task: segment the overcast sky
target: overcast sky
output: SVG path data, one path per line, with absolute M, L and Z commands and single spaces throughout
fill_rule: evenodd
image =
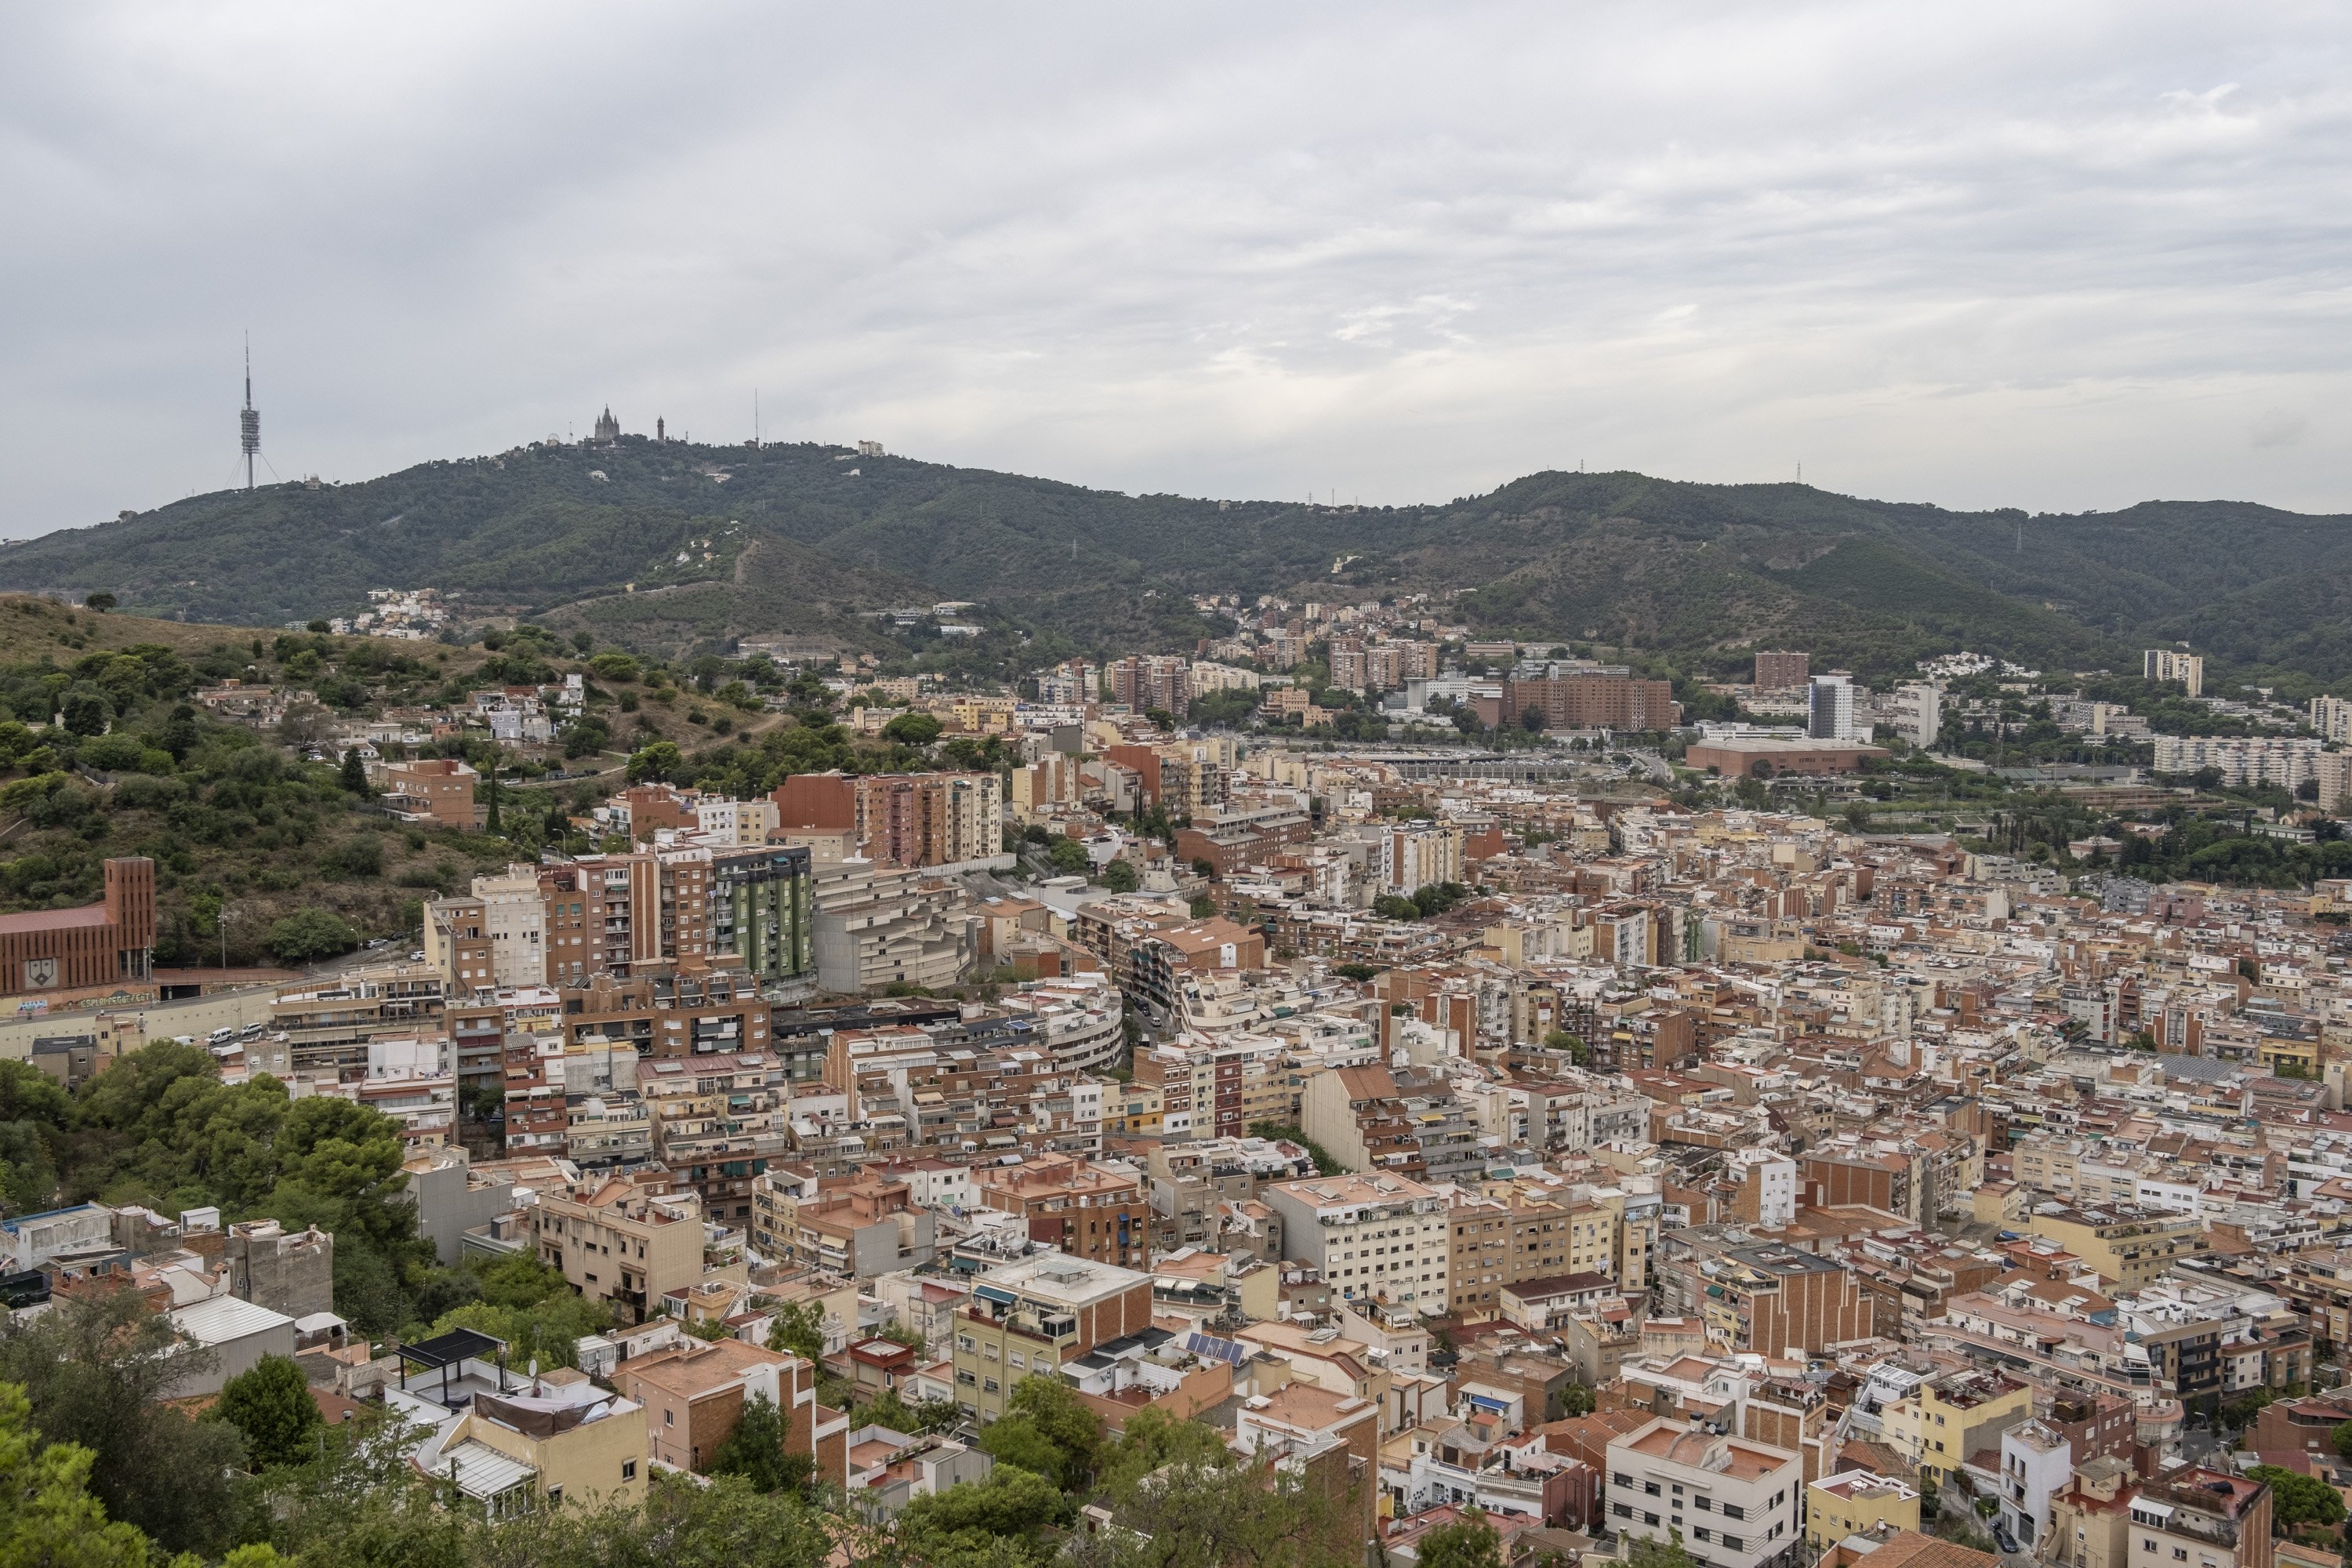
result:
M 2082 4 L 1606 5 L 530 5 L 17 6 L 0 61 L 0 533 L 19 538 L 226 486 L 235 472 L 239 335 L 250 328 L 266 454 L 278 474 L 352 479 L 587 426 L 608 402 L 626 429 L 746 438 L 756 389 L 770 438 L 882 439 L 892 451 L 1139 492 L 1443 501 L 1545 467 L 1625 468 L 1700 480 L 1790 479 L 1874 497 L 2069 510 L 2185 496 L 2349 511 L 2352 133 L 2342 5 Z

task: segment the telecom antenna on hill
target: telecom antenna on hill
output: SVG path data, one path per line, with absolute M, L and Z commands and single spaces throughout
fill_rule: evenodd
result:
M 247 474 L 246 490 L 249 492 L 255 489 L 254 461 L 259 448 L 259 416 L 253 403 L 250 369 L 249 334 L 247 334 L 245 353 L 245 400 L 240 415 L 240 439 Z

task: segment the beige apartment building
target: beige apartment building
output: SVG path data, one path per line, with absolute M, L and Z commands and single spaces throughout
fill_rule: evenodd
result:
M 583 1182 L 570 1192 L 544 1192 L 530 1212 L 536 1252 L 541 1262 L 562 1270 L 567 1281 L 587 1300 L 610 1302 L 641 1321 L 657 1310 L 665 1292 L 695 1285 L 703 1273 L 703 1227 L 700 1200 L 693 1192 L 656 1194 L 641 1183 L 616 1177 L 595 1183 Z
M 1617 1216 L 1597 1205 L 1569 1206 L 1568 1196 L 1515 1190 L 1509 1183 L 1495 1183 L 1479 1195 L 1454 1192 L 1448 1213 L 1452 1244 L 1449 1275 L 1449 1310 L 1470 1320 L 1499 1316 L 1501 1289 L 1528 1281 L 1580 1275 L 1615 1276 Z
M 1283 1220 L 1283 1257 L 1306 1262 L 1319 1269 L 1339 1300 L 1352 1301 L 1385 1295 L 1391 1301 L 1433 1316 L 1447 1310 L 1453 1237 L 1445 1200 L 1434 1188 L 1397 1176 L 1353 1173 L 1272 1184 L 1261 1189 L 1260 1199 Z
M 1152 1286 L 1150 1275 L 1108 1264 L 1045 1252 L 1013 1262 L 974 1279 L 971 1304 L 953 1320 L 952 1362 L 956 1400 L 966 1414 L 985 1424 L 1003 1415 L 1012 1388 L 1030 1374 L 1061 1375 L 1059 1369 L 1101 1345 L 1150 1327 Z
M 2130 1292 L 2147 1285 L 2179 1261 L 2201 1254 L 2203 1231 L 2200 1222 L 2192 1215 L 2134 1205 L 2118 1204 L 2096 1207 L 2081 1206 L 2032 1213 L 2027 1223 L 2032 1233 L 2049 1238 L 2077 1256 L 2116 1292 Z

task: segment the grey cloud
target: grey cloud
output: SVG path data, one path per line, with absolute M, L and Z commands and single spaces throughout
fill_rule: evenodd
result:
M 2279 416 L 2347 391 L 2345 46 L 2333 7 L 1850 4 L 1764 7 L 67 7 L 31 16 L 0 67 L 0 174 L 15 219 L 0 239 L 13 330 L 0 339 L 1 531 L 20 536 L 224 484 L 232 466 L 236 334 L 253 327 L 267 447 L 280 469 L 355 478 L 425 458 L 494 449 L 616 409 L 628 425 L 741 439 L 757 386 L 771 435 L 884 438 L 897 450 L 1141 491 L 1440 499 L 1577 459 L 1710 480 L 1785 477 L 1907 499 L 2062 510 L 2184 493 L 2343 509 L 2342 465 L 2328 441 L 2265 438 Z

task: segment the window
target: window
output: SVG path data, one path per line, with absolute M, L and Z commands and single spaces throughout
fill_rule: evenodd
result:
M 1628 1474 L 1622 1472 L 1616 1472 L 1612 1478 L 1612 1484 L 1622 1487 L 1631 1487 L 1633 1483 L 1633 1478 Z
M 1693 1499 L 1694 1507 L 1702 1511 L 1711 1510 L 1713 1505 L 1710 1499 L 1705 1496 L 1697 1496 Z
M 1643 1490 L 1645 1495 L 1654 1497 L 1661 1495 L 1661 1485 L 1655 1481 L 1645 1481 L 1643 1485 Z
M 1744 1549 L 1744 1538 L 1726 1533 L 1720 1539 L 1720 1543 L 1728 1550 L 1738 1551 Z
M 1000 1391 L 1000 1384 L 995 1378 L 983 1378 L 982 1386 L 983 1391 L 992 1393 Z
M 674 1426 L 674 1412 L 665 1409 L 664 1414 L 664 1424 L 666 1427 Z
M 622 1479 L 625 1483 L 635 1480 L 637 1473 L 637 1463 L 634 1458 L 623 1462 L 621 1469 Z
M 1744 1509 L 1742 1505 L 1727 1501 L 1721 1505 L 1721 1511 L 1725 1517 L 1736 1520 L 1745 1519 Z
M 1696 1528 L 1693 1531 L 1694 1538 L 1704 1542 L 1712 1539 L 1712 1533 L 1708 1527 L 1702 1526 Z
M 1613 1516 L 1618 1518 L 1630 1519 L 1633 1513 L 1630 1504 L 1619 1503 L 1612 1505 L 1612 1512 Z
M 2176 1546 L 2172 1550 L 2172 1556 L 2175 1561 L 2187 1562 L 2189 1553 L 2185 1548 Z

